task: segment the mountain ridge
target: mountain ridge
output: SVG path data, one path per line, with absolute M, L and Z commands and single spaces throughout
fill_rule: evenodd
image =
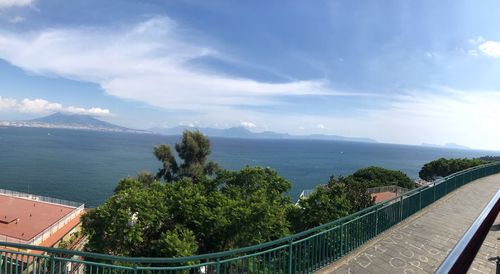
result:
M 47 128 L 55 128 L 72 129 L 85 130 L 104 131 L 119 132 L 142 133 L 147 133 L 144 131 L 136 130 L 120 126 L 100 120 L 89 115 L 63 113 L 57 112 L 46 116 L 29 120 L 22 121 L 0 122 L 0 126 L 15 127 L 24 127 Z
M 177 127 L 165 128 L 152 128 L 148 130 L 154 133 L 165 135 L 180 135 L 185 130 L 199 130 L 205 135 L 213 137 L 235 138 L 250 139 L 296 139 L 319 140 L 326 140 L 347 141 L 358 142 L 377 143 L 375 139 L 360 137 L 350 137 L 335 135 L 314 134 L 308 135 L 291 135 L 287 133 L 278 133 L 270 131 L 258 132 L 253 132 L 244 127 L 233 127 L 224 129 L 184 126 L 175 126 Z
M 100 120 L 88 115 L 76 114 L 65 114 L 60 112 L 56 112 L 56 113 L 43 117 L 30 120 L 27 122 L 39 123 L 43 123 L 55 125 L 64 125 L 85 126 L 97 128 L 124 129 L 129 129 L 127 128 L 116 125 Z
M 89 115 L 77 114 L 72 114 L 57 112 L 50 115 L 34 119 L 24 121 L 0 122 L 0 126 L 17 127 L 59 128 L 68 129 L 104 131 L 138 133 L 168 135 L 182 135 L 183 130 L 199 130 L 204 134 L 210 137 L 235 138 L 246 139 L 263 139 L 314 140 L 329 140 L 354 142 L 377 143 L 375 139 L 360 137 L 349 137 L 337 135 L 314 134 L 308 135 L 293 135 L 286 133 L 279 133 L 271 131 L 253 132 L 246 128 L 241 126 L 221 129 L 220 128 L 200 127 L 179 126 L 168 128 L 152 128 L 148 130 L 138 130 L 124 127 L 100 120 Z

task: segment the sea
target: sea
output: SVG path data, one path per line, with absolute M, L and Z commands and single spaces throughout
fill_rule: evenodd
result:
M 180 140 L 180 136 L 167 136 L 148 134 L 103 132 L 79 130 L 34 128 L 0 128 L 0 188 L 85 203 L 86 207 L 96 207 L 111 196 L 116 185 L 121 178 L 133 176 L 142 171 L 156 172 L 160 166 L 153 154 L 153 148 L 160 144 L 174 144 Z M 419 170 L 427 162 L 442 157 L 478 157 L 488 155 L 500 155 L 500 152 L 472 150 L 463 150 L 392 144 L 315 140 L 268 140 L 219 138 L 211 137 L 212 152 L 210 158 L 226 169 L 237 170 L 245 166 L 258 166 L 271 167 L 293 184 L 289 194 L 293 200 L 297 198 L 302 190 L 314 188 L 317 184 L 326 183 L 330 176 L 348 175 L 363 167 L 374 166 L 400 170 L 413 179 L 417 179 Z

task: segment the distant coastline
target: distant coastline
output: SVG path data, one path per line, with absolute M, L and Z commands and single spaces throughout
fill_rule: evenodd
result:
M 140 130 L 123 127 L 106 122 L 87 115 L 60 113 L 58 112 L 45 117 L 31 120 L 21 121 L 0 121 L 0 127 L 21 127 L 36 128 L 85 130 L 107 132 L 118 132 L 148 134 L 155 134 L 171 136 L 175 136 L 182 135 L 183 130 L 197 130 L 210 137 L 234 138 L 243 139 L 285 139 L 289 140 L 293 139 L 298 140 L 320 140 L 343 141 L 354 142 L 379 143 L 374 139 L 362 137 L 350 137 L 335 135 L 314 134 L 308 135 L 292 135 L 285 133 L 278 133 L 270 131 L 260 132 L 253 132 L 244 127 L 233 127 L 221 129 L 219 128 L 206 128 L 198 127 L 180 126 L 169 128 L 152 128 L 148 130 Z
M 48 116 L 36 119 L 23 121 L 0 121 L 0 128 L 5 127 L 59 129 L 82 130 L 92 131 L 143 134 L 149 134 L 169 136 L 181 136 L 184 130 L 198 130 L 207 136 L 212 137 L 242 139 L 247 139 L 262 140 L 266 139 L 273 140 L 312 140 L 335 141 L 370 143 L 381 143 L 374 139 L 363 137 L 351 137 L 336 135 L 317 134 L 303 135 L 293 135 L 286 133 L 279 133 L 271 131 L 258 132 L 254 132 L 244 127 L 216 128 L 188 126 L 179 126 L 168 128 L 152 128 L 145 130 L 134 129 L 116 125 L 95 118 L 91 116 L 74 114 L 57 113 Z M 470 150 L 474 149 L 454 143 L 449 143 L 442 145 L 424 143 L 415 146 L 457 150 Z
M 70 114 L 60 113 L 59 112 L 48 116 L 36 119 L 23 121 L 0 121 L 0 127 L 19 127 L 17 128 L 25 127 L 32 128 L 61 129 L 86 130 L 108 132 L 144 133 L 150 133 L 146 131 L 127 128 L 108 123 L 87 115 Z
M 0 128 L 6 128 L 10 127 L 21 128 L 35 128 L 56 129 L 60 129 L 83 130 L 93 131 L 110 132 L 117 132 L 136 133 L 151 134 L 151 132 L 131 129 L 118 129 L 108 128 L 90 127 L 75 125 L 58 125 L 43 123 L 33 123 L 20 121 L 16 122 L 8 122 L 2 121 L 4 122 L 0 122 Z

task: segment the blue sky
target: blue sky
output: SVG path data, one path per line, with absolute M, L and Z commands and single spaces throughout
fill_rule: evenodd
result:
M 500 150 L 500 27 L 500 3 L 496 1 L 433 1 L 429 0 L 345 1 L 108 1 L 0 0 L 0 120 L 27 119 L 58 111 L 89 114 L 114 123 L 135 128 L 166 127 L 189 125 L 216 127 L 245 126 L 254 131 L 270 130 L 295 134 L 318 133 L 370 137 L 383 142 L 412 144 L 453 142 L 476 148 Z

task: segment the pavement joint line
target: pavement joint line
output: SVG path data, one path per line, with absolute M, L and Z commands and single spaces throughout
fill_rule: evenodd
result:
M 438 211 L 432 211 L 438 207 L 446 211 L 455 208 L 448 202 L 460 193 L 475 193 L 481 200 L 484 198 L 490 200 L 489 194 L 482 192 L 477 189 L 477 185 L 472 182 L 454 190 L 433 203 L 428 205 L 409 217 L 366 242 L 351 251 L 343 257 L 315 271 L 315 273 L 333 273 L 345 269 L 346 266 L 355 267 L 355 263 L 356 259 L 366 253 L 370 253 L 373 248 L 379 243 L 398 233 L 405 234 L 405 228 L 413 223 L 418 223 L 420 218 L 427 214 L 426 218 L 422 218 L 425 223 L 433 223 L 434 219 L 438 224 L 450 226 L 450 222 L 443 222 L 441 221 L 444 216 L 450 217 L 454 220 L 458 217 L 465 222 L 472 223 L 477 217 L 464 218 L 461 211 L 456 210 L 452 210 L 451 214 L 444 214 Z M 425 233 L 414 233 L 410 235 L 418 239 L 422 239 L 425 245 L 434 246 L 435 244 L 443 246 L 436 249 L 441 250 L 439 257 L 445 257 L 443 258 L 435 258 L 429 257 L 432 267 L 436 267 L 441 264 L 444 259 L 449 253 L 463 235 L 470 225 L 461 226 L 459 222 L 452 222 L 451 224 L 455 226 L 450 232 L 449 228 L 430 231 L 441 238 L 437 240 L 426 237 Z M 469 201 L 459 201 L 462 206 L 469 207 L 477 209 L 478 205 Z M 486 179 L 491 176 L 487 176 L 474 181 Z M 367 269 L 362 269 L 370 273 L 374 272 Z M 429 270 L 419 268 L 424 272 L 428 272 Z M 429 264 L 422 266 L 429 269 Z M 383 265 L 372 265 L 379 268 Z M 436 259 L 436 265 L 434 265 L 434 259 Z M 488 184 L 492 183 L 491 180 Z

